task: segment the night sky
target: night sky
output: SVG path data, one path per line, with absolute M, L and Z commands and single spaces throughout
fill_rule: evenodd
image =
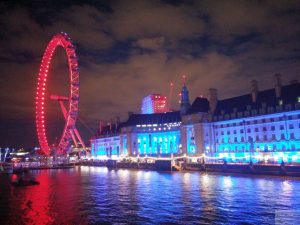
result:
M 260 90 L 274 87 L 273 74 L 282 73 L 283 83 L 287 84 L 291 79 L 300 79 L 300 1 L 244 1 L 240 0 L 232 1 L 160 1 L 142 0 L 98 1 L 87 1 L 6 1 L 0 3 L 0 102 L 1 106 L 0 117 L 1 126 L 0 147 L 29 147 L 36 146 L 34 99 L 37 77 L 41 59 L 47 44 L 55 33 L 62 31 L 68 33 L 76 46 L 80 69 L 80 116 L 86 126 L 78 121 L 78 127 L 87 142 L 92 133 L 86 127 L 95 132 L 100 119 L 107 121 L 117 116 L 126 121 L 128 111 L 140 112 L 140 105 L 143 97 L 151 93 L 161 93 L 168 96 L 170 81 L 175 82 L 172 108 L 178 109 L 177 96 L 182 84 L 181 75 L 186 74 L 191 102 L 199 95 L 207 95 L 208 88 L 213 87 L 218 89 L 220 99 L 250 93 L 250 81 L 257 78 Z M 67 94 L 68 80 L 68 71 L 65 54 L 61 48 L 56 50 L 49 77 L 48 94 Z M 47 106 L 48 133 L 50 142 L 59 137 L 63 124 L 63 119 L 57 102 L 48 101 Z

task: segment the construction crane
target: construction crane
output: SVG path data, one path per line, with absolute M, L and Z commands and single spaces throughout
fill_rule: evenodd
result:
M 171 107 L 173 94 L 173 89 L 174 85 L 173 82 L 170 82 L 169 96 L 168 103 L 168 107 L 167 105 L 168 111 L 171 111 Z

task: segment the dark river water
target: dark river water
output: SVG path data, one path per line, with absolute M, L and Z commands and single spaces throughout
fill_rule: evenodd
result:
M 98 167 L 80 167 L 72 169 L 32 171 L 31 175 L 39 181 L 41 185 L 26 187 L 15 187 L 10 185 L 10 181 L 16 175 L 0 175 L 0 224 L 118 224 L 261 224 L 300 224 L 300 180 L 281 177 L 247 176 L 211 174 L 205 174 L 197 172 L 184 173 L 178 172 L 169 173 L 163 172 L 124 170 L 110 170 Z

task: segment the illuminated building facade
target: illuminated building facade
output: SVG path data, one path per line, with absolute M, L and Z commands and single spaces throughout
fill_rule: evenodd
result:
M 167 106 L 167 97 L 160 94 L 152 94 L 147 96 L 143 99 L 142 104 L 141 110 L 142 114 L 162 113 L 166 112 L 168 111 Z
M 251 88 L 251 94 L 241 96 L 220 101 L 217 104 L 212 119 L 211 127 L 212 133 L 212 137 L 209 148 L 213 150 L 213 155 L 221 158 L 225 158 L 229 161 L 238 162 L 250 161 L 255 162 L 296 162 L 300 163 L 300 84 L 293 81 L 290 85 L 282 86 L 279 74 L 275 76 L 275 88 L 258 92 L 258 85 L 256 81 L 252 81 Z
M 127 121 L 123 125 L 121 129 L 121 141 L 122 151 L 131 156 L 164 156 L 172 154 L 180 154 L 181 152 L 180 128 L 181 122 L 181 117 L 179 111 L 175 112 L 162 113 L 150 114 L 132 114 Z
M 119 156 L 121 147 L 119 131 L 120 131 L 120 124 L 118 120 L 118 118 L 115 124 L 111 120 L 106 127 L 105 127 L 101 121 L 100 124 L 99 129 L 95 135 L 96 136 L 91 139 L 91 155 L 97 159 L 101 159 L 114 158 Z
M 185 84 L 181 96 L 185 103 L 181 105 L 180 111 L 163 113 L 147 114 L 131 114 L 126 122 L 120 124 L 114 135 L 119 138 L 119 151 L 114 151 L 120 156 L 157 156 L 186 155 L 192 157 L 204 157 L 205 161 L 247 162 L 262 163 L 300 162 L 300 83 L 294 82 L 285 86 L 281 85 L 280 76 L 275 75 L 275 88 L 258 92 L 258 85 L 256 81 L 251 82 L 251 93 L 246 95 L 222 100 L 218 100 L 217 89 L 209 89 L 208 98 L 199 97 L 190 105 L 188 101 L 188 93 Z M 108 137 L 102 134 L 101 139 Z M 96 139 L 91 142 L 95 143 Z
M 92 152 L 91 152 L 93 156 L 97 156 L 99 159 L 104 158 L 113 158 L 113 156 L 118 156 L 120 153 L 120 137 L 118 136 L 112 136 L 112 137 L 93 139 L 91 142 L 91 146 Z

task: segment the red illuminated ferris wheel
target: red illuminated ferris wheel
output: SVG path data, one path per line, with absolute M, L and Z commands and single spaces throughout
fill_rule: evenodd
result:
M 63 47 L 66 53 L 68 59 L 70 84 L 69 85 L 69 97 L 61 96 L 57 96 L 51 95 L 51 99 L 57 100 L 60 104 L 65 120 L 64 128 L 59 142 L 56 148 L 58 154 L 65 153 L 68 148 L 71 138 L 77 147 L 76 136 L 83 146 L 84 150 L 85 147 L 81 138 L 75 126 L 76 121 L 78 113 L 79 97 L 79 70 L 77 58 L 74 47 L 70 39 L 67 34 L 62 32 L 54 36 L 48 44 L 43 56 L 39 71 L 36 94 L 36 128 L 38 139 L 40 146 L 41 150 L 48 156 L 50 152 L 50 147 L 48 143 L 46 135 L 45 118 L 45 94 L 47 81 L 47 77 L 51 60 L 55 49 L 59 46 Z M 64 102 L 67 102 L 68 106 L 66 109 Z

